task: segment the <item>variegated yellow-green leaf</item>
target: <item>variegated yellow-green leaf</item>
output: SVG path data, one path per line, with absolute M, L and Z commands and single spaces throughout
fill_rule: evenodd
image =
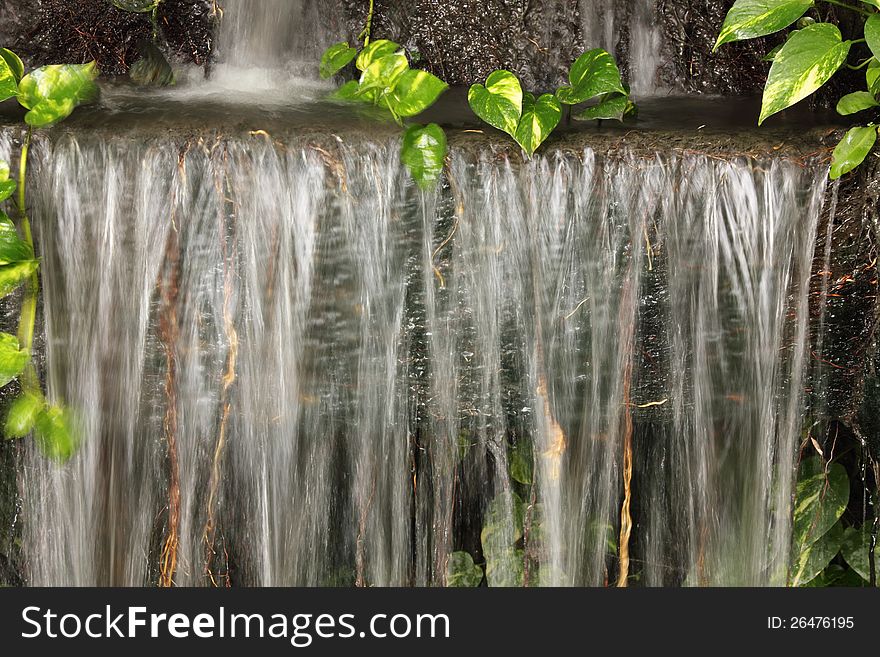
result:
M 477 116 L 490 125 L 515 137 L 520 118 L 522 114 L 523 92 L 519 81 L 511 72 L 504 70 L 498 70 L 489 75 L 485 84 L 475 84 L 470 87 L 468 98 L 470 106 Z
M 862 0 L 860 1 L 864 3 L 874 7 L 880 9 L 880 0 Z
M 408 60 L 402 53 L 396 53 L 373 60 L 363 73 L 360 80 L 360 93 L 375 89 L 381 94 L 390 93 L 399 79 L 409 68 Z
M 864 33 L 867 44 L 876 59 L 880 53 L 880 14 L 875 13 L 869 17 L 865 23 L 864 29 Z
M 427 188 L 436 183 L 442 173 L 447 152 L 447 140 L 444 130 L 434 123 L 425 126 L 417 125 L 410 126 L 404 135 L 401 156 L 401 160 L 407 167 L 412 177 L 420 187 Z
M 464 587 L 471 588 L 479 586 L 483 578 L 483 571 L 474 561 L 468 552 L 460 551 L 456 551 L 449 556 L 447 578 L 447 586 L 452 587 Z
M 830 175 L 831 179 L 836 179 L 851 171 L 861 164 L 873 147 L 877 138 L 877 128 L 873 126 L 867 127 L 856 127 L 849 130 L 833 151 Z
M 38 444 L 46 456 L 60 462 L 66 462 L 73 454 L 76 447 L 76 441 L 67 412 L 63 407 L 55 405 L 48 407 L 44 407 L 38 412 L 35 424 L 35 431 Z
M 45 401 L 42 396 L 28 392 L 24 392 L 13 401 L 8 410 L 4 428 L 4 434 L 6 438 L 22 438 L 31 432 L 34 427 L 38 415 L 45 405 Z
M 389 40 L 380 39 L 372 42 L 363 49 L 357 57 L 356 64 L 357 69 L 364 72 L 374 61 L 388 55 L 394 54 L 401 50 L 400 46 L 396 43 Z
M 800 586 L 809 582 L 819 575 L 840 550 L 844 537 L 844 531 L 839 521 L 817 541 L 803 547 L 799 553 L 794 552 L 790 581 L 792 586 Z
M 34 259 L 34 255 L 30 245 L 21 239 L 11 219 L 0 209 L 0 266 L 8 265 L 14 263 L 25 261 L 30 261 Z
M 873 94 L 865 91 L 859 91 L 848 94 L 840 99 L 837 105 L 837 112 L 842 115 L 848 115 L 871 108 L 880 106 Z
M 532 94 L 525 93 L 523 97 L 523 113 L 516 130 L 515 139 L 530 157 L 547 138 L 558 124 L 561 118 L 561 106 L 557 98 L 552 94 L 544 94 L 536 100 Z
M 4 201 L 10 197 L 15 191 L 17 187 L 16 181 L 10 179 L 9 174 L 10 173 L 8 164 L 4 161 L 0 160 L 0 202 Z
M 12 72 L 17 85 L 20 82 L 24 75 L 24 64 L 18 55 L 9 49 L 4 48 L 0 48 L 0 57 L 6 64 Z
M 18 93 L 18 81 L 13 70 L 5 58 L 0 58 L 0 102 L 4 101 L 14 96 Z
M 793 523 L 793 545 L 796 553 L 800 554 L 810 545 L 823 536 L 838 520 L 849 502 L 849 480 L 845 468 L 837 463 L 826 463 L 817 456 L 805 460 L 799 467 Z
M 441 94 L 448 88 L 447 84 L 429 72 L 409 69 L 405 71 L 400 77 L 389 96 L 389 102 L 394 112 L 401 117 L 409 117 L 417 115 L 435 103 Z
M 334 92 L 331 97 L 341 100 L 366 100 L 366 99 L 357 95 L 359 87 L 358 81 L 351 80 L 347 82 Z
M 46 127 L 69 116 L 79 104 L 92 100 L 97 94 L 97 87 L 95 83 L 98 73 L 95 62 L 82 65 L 48 65 L 35 70 L 23 78 L 19 86 L 18 99 L 21 105 L 30 110 L 25 117 L 25 122 L 34 127 Z
M 847 564 L 865 581 L 870 581 L 870 552 L 871 538 L 870 527 L 867 522 L 859 529 L 852 527 L 847 528 L 844 533 L 841 552 Z M 880 546 L 875 551 L 875 566 L 880 570 Z
M 22 349 L 17 338 L 11 334 L 5 333 L 0 333 L 0 387 L 4 386 L 21 374 L 29 360 L 30 355 L 26 349 Z
M 39 266 L 39 262 L 35 260 L 16 262 L 11 264 L 0 266 L 0 297 L 4 297 L 11 293 L 34 273 Z
M 811 94 L 828 81 L 845 61 L 852 42 L 842 40 L 839 29 L 830 23 L 817 23 L 801 29 L 789 39 L 775 56 L 764 91 L 759 125 L 770 116 L 798 102 Z
M 577 104 L 607 93 L 626 93 L 621 78 L 620 72 L 612 56 L 603 49 L 594 49 L 583 54 L 572 65 L 569 75 L 570 86 L 560 88 L 555 94 L 561 103 L 572 105 Z
M 627 95 L 617 94 L 611 94 L 604 98 L 597 104 L 574 116 L 575 119 L 582 120 L 598 120 L 602 119 L 623 121 L 624 117 L 628 112 L 631 102 Z
M 329 78 L 337 73 L 357 57 L 357 49 L 349 47 L 348 42 L 341 42 L 333 45 L 326 49 L 322 56 L 320 67 L 320 74 L 322 78 Z
M 783 29 L 796 21 L 814 4 L 812 0 L 737 0 L 727 15 L 713 50 L 716 50 L 725 43 L 768 35 Z

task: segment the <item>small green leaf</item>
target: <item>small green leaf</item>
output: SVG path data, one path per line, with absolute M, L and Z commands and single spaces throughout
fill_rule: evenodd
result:
M 803 553 L 809 545 L 815 542 L 831 529 L 843 513 L 849 501 L 849 481 L 844 467 L 837 463 L 826 465 L 818 456 L 804 461 L 799 468 L 793 522 L 793 543 L 796 554 Z
M 0 333 L 0 387 L 4 386 L 21 374 L 29 360 L 30 356 L 27 350 L 21 348 L 18 339 L 13 335 L 6 333 Z
M 36 260 L 16 262 L 8 265 L 0 266 L 0 297 L 4 297 L 13 292 L 38 269 L 40 263 Z
M 486 555 L 486 579 L 489 587 L 522 587 L 524 580 L 524 557 L 523 550 L 511 547 Z
M 868 17 L 864 27 L 864 33 L 867 44 L 876 59 L 880 53 L 880 14 L 875 13 Z
M 557 98 L 552 94 L 545 94 L 536 100 L 532 94 L 527 93 L 523 97 L 523 113 L 516 130 L 515 139 L 530 157 L 548 137 L 558 124 L 561 118 L 561 106 Z
M 870 581 L 870 547 L 871 537 L 869 524 L 865 523 L 859 530 L 853 527 L 847 528 L 844 533 L 841 551 L 846 563 L 866 582 Z M 875 566 L 880 568 L 880 545 L 875 550 Z
M 865 76 L 868 89 L 875 97 L 880 93 L 880 61 L 873 57 L 867 66 Z
M 759 125 L 772 115 L 798 102 L 814 92 L 829 80 L 845 61 L 852 42 L 842 41 L 839 29 L 834 25 L 827 23 L 816 23 L 801 30 L 792 36 L 783 46 L 774 58 L 764 91 Z
M 800 553 L 795 553 L 792 568 L 791 586 L 800 586 L 809 582 L 820 574 L 840 550 L 844 537 L 842 525 L 838 521 L 832 528 L 816 541 L 804 547 Z
M 511 478 L 515 481 L 528 486 L 532 483 L 533 471 L 533 456 L 530 442 L 525 440 L 518 440 L 516 444 L 509 450 L 509 470 Z
M 15 191 L 17 187 L 17 182 L 9 179 L 9 165 L 4 161 L 0 160 L 0 202 L 1 202 L 9 198 Z
M 489 75 L 485 84 L 475 84 L 469 89 L 468 99 L 470 106 L 477 116 L 490 125 L 515 137 L 522 112 L 523 94 L 519 80 L 511 72 L 504 70 L 498 70 Z
M 417 115 L 435 103 L 441 94 L 448 88 L 447 84 L 437 77 L 426 71 L 409 69 L 405 71 L 400 77 L 390 95 L 389 100 L 395 114 L 401 117 L 409 117 Z
M 729 42 L 754 38 L 774 33 L 781 30 L 795 22 L 814 4 L 813 0 L 737 0 L 727 15 L 713 50 L 717 50 L 722 45 Z
M 35 70 L 23 78 L 19 86 L 18 100 L 22 106 L 29 110 L 24 120 L 33 127 L 46 127 L 69 116 L 78 105 L 91 100 L 97 95 L 97 87 L 94 81 L 99 75 L 94 61 L 83 65 L 48 65 Z
M 597 104 L 574 116 L 575 119 L 582 120 L 597 120 L 602 119 L 622 121 L 627 113 L 631 102 L 627 95 L 613 94 L 604 98 Z
M 323 54 L 320 65 L 320 74 L 322 78 L 329 78 L 336 74 L 357 57 L 357 49 L 349 47 L 347 41 L 330 46 Z
M 452 587 L 460 587 L 471 588 L 479 586 L 483 578 L 483 571 L 474 561 L 472 557 L 468 552 L 461 551 L 457 551 L 450 554 L 448 562 L 447 586 Z
M 10 404 L 4 428 L 4 434 L 6 438 L 22 438 L 29 434 L 34 427 L 38 415 L 45 405 L 45 400 L 40 396 L 28 392 L 24 392 Z
M 373 60 L 369 67 L 363 72 L 360 81 L 359 95 L 370 90 L 376 90 L 381 94 L 390 93 L 400 78 L 410 68 L 407 59 L 402 53 L 396 53 Z
M 877 137 L 877 127 L 871 126 L 867 127 L 856 127 L 849 130 L 833 152 L 830 173 L 831 179 L 837 179 L 859 166 L 864 160 L 873 147 Z
M 140 86 L 151 87 L 166 87 L 172 85 L 175 80 L 173 68 L 161 50 L 152 43 L 141 43 L 139 47 L 142 56 L 132 66 L 129 72 L 130 79 Z
M 0 102 L 4 101 L 14 96 L 18 93 L 18 80 L 16 79 L 15 72 L 5 58 L 0 58 Z
M 626 94 L 621 78 L 620 72 L 612 56 L 603 49 L 593 49 L 580 56 L 572 66 L 569 75 L 570 86 L 560 88 L 555 94 L 561 103 L 572 105 L 577 104 L 607 93 L 617 93 Z
M 150 12 L 160 4 L 161 0 L 111 0 L 112 4 L 118 8 L 125 11 L 135 13 L 143 13 Z
M 4 60 L 6 64 L 12 72 L 17 85 L 20 82 L 24 75 L 24 64 L 18 55 L 9 49 L 4 48 L 0 48 L 0 59 Z
M 522 537 L 524 513 L 523 502 L 515 493 L 507 493 L 501 490 L 493 499 L 485 511 L 481 535 L 481 543 L 484 554 L 495 553 L 513 546 Z
M 421 188 L 426 188 L 436 183 L 442 173 L 447 152 L 447 140 L 444 130 L 434 123 L 425 126 L 413 125 L 408 128 L 404 136 L 401 154 L 401 159 L 408 169 L 412 177 Z
M 32 249 L 25 241 L 21 240 L 13 222 L 1 209 L 0 211 L 0 266 L 25 261 L 31 261 L 35 258 Z
M 332 98 L 349 101 L 352 100 L 357 100 L 362 101 L 366 99 L 358 96 L 357 92 L 360 86 L 358 81 L 349 81 L 344 84 L 332 94 Z
M 67 412 L 63 407 L 55 405 L 48 407 L 44 407 L 39 411 L 35 424 L 36 435 L 38 444 L 46 456 L 60 462 L 65 462 L 73 455 L 76 445 Z
M 356 64 L 357 69 L 364 72 L 375 60 L 385 56 L 397 53 L 401 48 L 397 43 L 387 40 L 381 39 L 372 42 L 362 50 L 357 57 Z
M 848 94 L 840 99 L 837 105 L 837 112 L 842 115 L 848 115 L 871 108 L 880 106 L 872 94 L 865 91 L 859 91 Z

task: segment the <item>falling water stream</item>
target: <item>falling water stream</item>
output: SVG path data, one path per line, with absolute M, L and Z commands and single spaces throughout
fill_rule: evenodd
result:
M 809 330 L 808 287 L 827 170 L 781 159 L 724 159 L 674 153 L 549 149 L 527 162 L 452 140 L 447 183 L 431 193 L 415 189 L 398 160 L 399 137 L 382 129 L 370 136 L 355 129 L 306 136 L 299 132 L 166 134 L 82 129 L 37 139 L 29 192 L 41 252 L 47 394 L 71 407 L 82 437 L 80 449 L 64 467 L 47 460 L 27 441 L 20 472 L 25 576 L 32 585 L 444 585 L 450 553 L 466 549 L 479 559 L 492 550 L 488 584 L 612 585 L 625 562 L 631 583 L 658 585 L 784 585 L 788 569 L 794 460 L 804 418 Z M 246 51 L 254 67 L 284 45 Z M 260 27 L 237 16 L 228 28 L 243 36 Z M 261 3 L 305 10 L 311 3 Z M 621 526 L 631 521 L 631 535 L 621 543 Z M 12 150 L 5 132 L 0 157 Z

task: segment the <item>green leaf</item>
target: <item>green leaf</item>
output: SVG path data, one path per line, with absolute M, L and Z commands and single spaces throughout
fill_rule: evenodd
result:
M 13 292 L 17 287 L 31 276 L 36 271 L 40 263 L 36 260 L 25 261 L 17 262 L 8 265 L 0 266 L 0 297 L 4 297 Z
M 111 0 L 112 4 L 118 8 L 125 11 L 135 13 L 144 13 L 152 11 L 154 9 L 160 4 L 161 0 Z
M 866 83 L 869 91 L 876 96 L 880 93 L 880 61 L 873 57 L 866 68 Z
M 877 138 L 877 128 L 873 126 L 867 127 L 856 127 L 849 130 L 833 151 L 830 173 L 831 179 L 837 179 L 859 166 L 871 150 Z
M 92 100 L 97 94 L 97 87 L 95 83 L 98 73 L 95 62 L 82 65 L 48 65 L 35 70 L 23 78 L 19 86 L 18 99 L 21 105 L 30 110 L 25 117 L 25 122 L 34 127 L 46 127 L 69 116 L 79 104 Z
M 462 587 L 471 588 L 479 586 L 483 578 L 483 571 L 474 561 L 469 552 L 459 551 L 451 553 L 448 562 L 447 587 Z
M 18 55 L 9 49 L 4 48 L 0 48 L 0 57 L 6 64 L 12 72 L 17 85 L 20 82 L 24 75 L 24 64 Z
M 525 440 L 518 440 L 509 453 L 509 470 L 511 478 L 517 482 L 526 485 L 531 485 L 533 476 L 533 456 L 530 442 Z
M 46 456 L 60 462 L 66 461 L 74 454 L 76 443 L 71 428 L 67 412 L 63 407 L 55 405 L 48 407 L 42 407 L 37 416 L 35 426 L 37 442 Z
M 409 69 L 405 71 L 400 77 L 389 98 L 394 113 L 401 117 L 409 117 L 417 115 L 435 103 L 438 98 L 448 87 L 446 83 L 429 72 Z
M 9 175 L 10 172 L 8 164 L 4 161 L 0 160 L 0 202 L 4 201 L 10 197 L 15 191 L 17 187 L 16 181 L 10 180 Z
M 9 408 L 4 427 L 4 434 L 7 439 L 25 437 L 33 430 L 38 415 L 45 405 L 45 401 L 42 396 L 27 392 L 24 392 L 12 402 Z
M 627 95 L 613 94 L 604 98 L 597 104 L 574 116 L 578 120 L 597 120 L 602 119 L 623 121 L 624 117 L 627 113 L 631 102 Z
M 729 42 L 754 38 L 774 33 L 787 27 L 799 19 L 814 4 L 812 0 L 737 0 L 727 15 L 713 50 L 717 50 L 722 45 Z
M 21 240 L 13 222 L 1 209 L 0 211 L 0 266 L 25 261 L 31 261 L 35 258 L 32 249 L 25 241 Z
M 523 94 L 519 80 L 511 72 L 504 70 L 498 70 L 489 75 L 485 84 L 475 84 L 471 86 L 468 95 L 469 105 L 477 116 L 490 125 L 515 137 L 522 112 Z
M 343 100 L 353 100 L 364 101 L 364 98 L 357 95 L 360 86 L 358 81 L 349 81 L 344 84 L 332 94 L 332 98 Z
M 547 138 L 559 123 L 562 115 L 560 101 L 552 94 L 545 94 L 536 100 L 532 94 L 526 93 L 523 98 L 523 113 L 516 130 L 515 139 L 530 157 Z
M 866 582 L 870 581 L 870 546 L 871 536 L 868 522 L 859 529 L 852 527 L 847 528 L 844 533 L 841 551 L 846 563 Z M 880 567 L 880 547 L 875 547 L 875 566 Z
M 880 54 L 880 14 L 875 13 L 868 17 L 864 27 L 864 33 L 867 44 L 875 58 Z
M 522 537 L 524 512 L 522 500 L 514 493 L 508 493 L 501 491 L 493 498 L 484 515 L 483 527 L 481 531 L 481 543 L 484 554 L 496 552 L 512 547 Z
M 837 112 L 842 115 L 847 115 L 875 107 L 880 106 L 872 94 L 866 91 L 860 91 L 848 94 L 840 99 L 837 105 Z
M 862 2 L 876 8 L 880 9 L 880 0 L 861 0 L 861 2 Z
M 603 49 L 594 49 L 585 53 L 578 58 L 572 66 L 569 75 L 570 86 L 561 88 L 555 93 L 560 103 L 572 105 L 577 104 L 607 93 L 617 93 L 626 94 L 621 78 L 620 72 L 612 56 Z
M 356 64 L 357 69 L 364 72 L 375 60 L 385 56 L 397 53 L 401 48 L 397 43 L 387 40 L 381 39 L 372 42 L 362 50 L 357 57 Z
M 488 587 L 522 587 L 524 580 L 524 559 L 523 550 L 508 548 L 486 556 L 486 576 Z
M 399 79 L 410 68 L 407 59 L 402 53 L 395 53 L 374 60 L 362 74 L 360 81 L 359 95 L 371 90 L 376 90 L 381 94 L 390 93 Z
M 792 36 L 783 46 L 774 58 L 764 91 L 759 125 L 770 116 L 798 102 L 814 92 L 829 80 L 845 61 L 851 44 L 849 41 L 843 42 L 838 28 L 828 23 L 816 23 L 801 30 Z
M 14 71 L 5 58 L 0 58 L 0 102 L 4 101 L 14 96 L 18 93 L 18 82 Z
M 332 45 L 323 53 L 320 65 L 320 74 L 322 78 L 329 78 L 336 74 L 357 57 L 357 49 L 349 47 L 348 42 L 343 42 Z
M 142 43 L 139 47 L 142 56 L 132 66 L 129 72 L 130 79 L 140 86 L 151 87 L 164 87 L 172 85 L 175 80 L 173 68 L 162 51 L 152 43 Z
M 861 579 L 853 570 L 837 564 L 830 564 L 815 578 L 802 586 L 809 587 L 821 588 L 828 587 L 858 587 L 864 584 Z
M 791 582 L 791 586 L 801 586 L 811 581 L 820 574 L 840 550 L 844 537 L 844 532 L 841 523 L 837 522 L 832 528 L 816 541 L 804 547 L 799 554 L 795 553 L 793 561 Z
M 845 468 L 836 462 L 827 466 L 821 459 L 815 457 L 805 460 L 800 466 L 798 476 L 793 523 L 793 546 L 797 554 L 803 553 L 809 545 L 815 542 L 831 529 L 843 513 L 849 501 L 849 482 Z
M 21 374 L 29 360 L 30 356 L 27 350 L 21 348 L 18 339 L 13 335 L 6 333 L 0 333 L 0 386 L 4 386 Z
M 409 127 L 404 135 L 401 155 L 401 159 L 408 169 L 412 177 L 421 188 L 426 188 L 436 183 L 442 173 L 447 152 L 447 140 L 444 130 L 434 123 L 425 126 L 415 125 Z

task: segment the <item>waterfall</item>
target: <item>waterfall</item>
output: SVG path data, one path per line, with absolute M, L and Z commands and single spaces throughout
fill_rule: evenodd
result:
M 466 549 L 478 558 L 494 543 L 489 583 L 521 583 L 524 561 L 530 584 L 603 585 L 616 571 L 627 445 L 632 455 L 630 573 L 640 584 L 782 584 L 787 573 L 793 462 L 804 413 L 803 386 L 808 337 L 807 292 L 826 171 L 786 161 L 721 160 L 694 155 L 551 151 L 528 162 L 479 154 L 453 138 L 448 183 L 436 192 L 418 192 L 399 165 L 397 138 L 264 136 L 175 139 L 83 131 L 40 137 L 34 147 L 30 196 L 42 254 L 48 395 L 72 408 L 83 443 L 64 467 L 48 461 L 26 440 L 20 477 L 27 581 L 35 585 L 410 585 L 443 584 L 449 553 Z

